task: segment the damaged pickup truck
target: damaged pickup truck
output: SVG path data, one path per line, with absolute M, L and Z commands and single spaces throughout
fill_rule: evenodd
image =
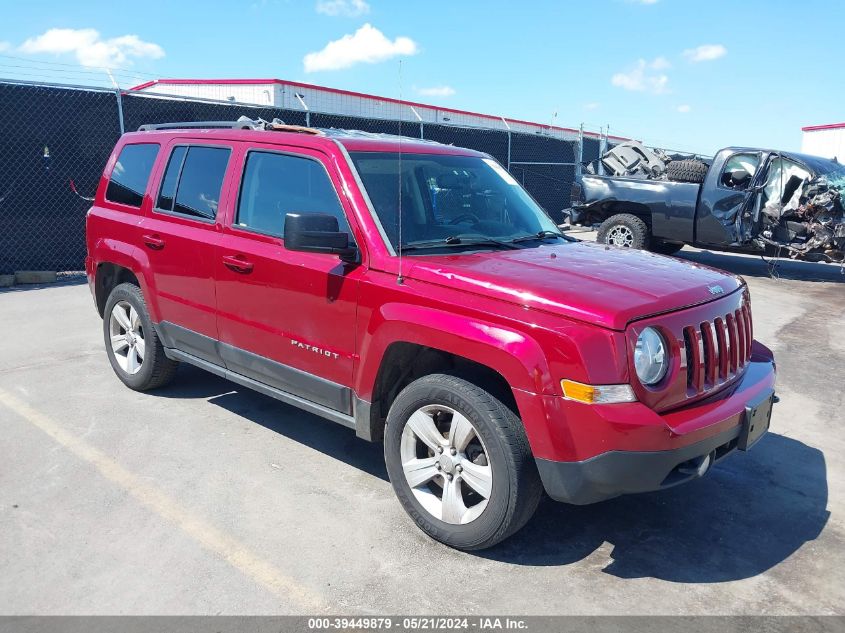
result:
M 571 224 L 598 225 L 598 241 L 606 244 L 645 249 L 666 254 L 677 252 L 686 244 L 726 251 L 776 255 L 812 261 L 845 262 L 845 212 L 841 195 L 845 187 L 845 167 L 836 161 L 808 155 L 761 149 L 732 147 L 720 150 L 711 161 L 673 159 L 659 150 L 652 151 L 633 141 L 616 147 L 602 157 L 602 165 L 614 175 L 584 174 L 573 188 L 572 208 L 565 212 Z

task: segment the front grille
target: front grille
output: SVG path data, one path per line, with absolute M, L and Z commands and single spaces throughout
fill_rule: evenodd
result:
M 750 360 L 753 337 L 751 314 L 747 303 L 743 302 L 741 306 L 734 311 L 697 324 L 684 327 L 683 334 L 687 373 L 686 377 L 688 396 L 693 396 L 704 393 L 729 381 L 741 373 Z

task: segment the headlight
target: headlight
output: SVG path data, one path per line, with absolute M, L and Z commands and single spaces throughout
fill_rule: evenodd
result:
M 668 366 L 667 346 L 664 339 L 656 329 L 647 326 L 641 333 L 637 339 L 634 355 L 634 363 L 636 372 L 639 379 L 644 385 L 653 385 L 659 382 L 666 374 Z

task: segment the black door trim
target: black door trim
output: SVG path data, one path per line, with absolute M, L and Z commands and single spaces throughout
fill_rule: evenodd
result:
M 188 329 L 163 320 L 155 326 L 168 357 L 188 362 L 243 385 L 303 408 L 318 407 L 314 412 L 354 428 L 352 389 L 321 377 L 236 347 Z

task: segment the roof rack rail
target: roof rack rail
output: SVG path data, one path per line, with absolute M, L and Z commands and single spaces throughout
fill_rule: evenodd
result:
M 138 127 L 139 132 L 162 130 L 191 129 L 240 129 L 296 132 L 316 135 L 325 135 L 323 131 L 319 129 L 295 125 L 289 125 L 275 117 L 270 123 L 260 118 L 254 120 L 242 115 L 237 121 L 210 121 L 188 122 L 176 122 L 156 124 L 145 124 Z
M 245 122 L 235 121 L 203 121 L 199 122 L 176 122 L 156 124 L 147 124 L 141 125 L 138 129 L 139 132 L 146 131 L 165 130 L 172 129 L 255 129 L 254 126 Z

